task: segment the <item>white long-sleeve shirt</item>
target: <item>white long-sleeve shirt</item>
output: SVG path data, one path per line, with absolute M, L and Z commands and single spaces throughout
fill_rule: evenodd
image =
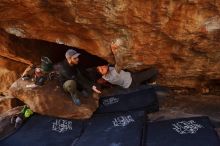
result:
M 122 86 L 124 88 L 129 88 L 130 84 L 131 86 L 132 79 L 131 74 L 132 73 L 128 72 L 122 70 L 118 73 L 115 68 L 116 67 L 109 67 L 109 70 L 107 74 L 102 76 L 102 78 L 109 82 L 110 83 L 116 85 Z

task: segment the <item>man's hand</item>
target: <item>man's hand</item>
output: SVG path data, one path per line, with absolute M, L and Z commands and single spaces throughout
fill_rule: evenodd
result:
M 113 53 L 116 53 L 118 46 L 114 43 L 112 41 L 111 45 L 111 49 Z
M 99 94 L 101 93 L 101 91 L 97 89 L 97 88 L 94 84 L 92 87 L 93 91 Z

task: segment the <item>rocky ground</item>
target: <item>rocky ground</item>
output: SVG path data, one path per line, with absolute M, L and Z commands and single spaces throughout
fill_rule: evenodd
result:
M 214 95 L 174 95 L 172 96 L 164 97 L 160 97 L 160 111 L 149 115 L 149 120 L 154 121 L 171 119 L 188 117 L 199 116 L 208 116 L 215 127 L 220 137 L 220 96 Z

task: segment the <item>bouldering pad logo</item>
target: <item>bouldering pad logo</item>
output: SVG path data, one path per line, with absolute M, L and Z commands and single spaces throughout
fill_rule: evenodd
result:
M 113 122 L 112 120 L 114 126 L 116 127 L 121 126 L 123 127 L 126 126 L 132 122 L 135 122 L 131 115 L 127 115 L 129 116 L 121 116 L 114 118 Z
M 110 105 L 114 104 L 119 102 L 119 98 L 113 97 L 103 100 L 103 105 L 107 106 Z
M 69 130 L 72 130 L 72 121 L 64 120 L 60 119 L 56 119 L 56 121 L 51 124 L 53 124 L 52 127 L 52 131 L 57 131 L 55 132 L 63 133 Z
M 194 120 L 189 120 L 191 121 L 181 121 L 171 125 L 173 125 L 173 130 L 174 130 L 180 134 L 195 134 L 199 129 L 204 128 L 202 125 L 196 123 Z

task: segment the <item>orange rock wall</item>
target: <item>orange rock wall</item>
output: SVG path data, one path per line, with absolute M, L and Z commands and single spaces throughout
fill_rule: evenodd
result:
M 0 27 L 3 31 L 21 38 L 35 39 L 53 42 L 83 49 L 90 53 L 105 59 L 112 63 L 117 62 L 123 68 L 134 70 L 140 70 L 152 66 L 157 66 L 160 72 L 159 83 L 172 87 L 195 88 L 199 88 L 206 85 L 209 80 L 220 80 L 220 1 L 216 0 L 137 0 L 66 0 L 52 1 L 41 0 L 37 1 L 23 0 L 16 1 L 12 0 L 1 0 L 0 5 Z M 19 48 L 14 49 L 16 45 L 5 34 L 0 37 L 1 45 L 6 47 L 1 47 L 0 53 L 7 48 L 9 53 L 19 54 Z M 115 60 L 109 46 L 116 39 L 120 39 L 124 40 L 125 46 L 119 55 L 119 59 Z

